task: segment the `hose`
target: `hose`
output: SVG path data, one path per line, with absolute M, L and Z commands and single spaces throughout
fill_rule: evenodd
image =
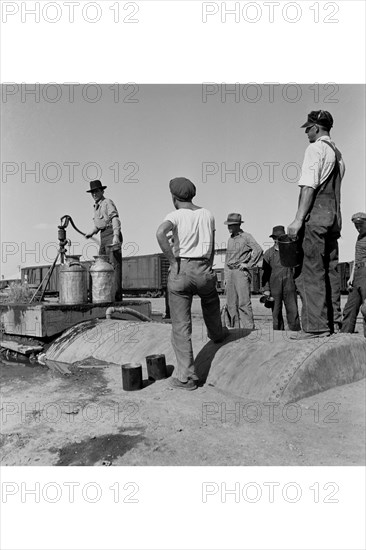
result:
M 106 319 L 111 319 L 114 312 L 125 313 L 132 315 L 145 322 L 153 322 L 150 318 L 143 314 L 131 308 L 127 307 L 112 307 L 114 306 L 107 308 L 106 313 Z
M 70 222 L 72 226 L 77 232 L 85 237 L 86 233 L 85 233 L 78 229 L 73 221 L 71 216 L 67 215 L 65 215 L 61 217 L 61 226 L 60 224 L 59 228 L 65 228 L 67 227 L 69 222 Z M 64 218 L 67 221 L 63 222 Z

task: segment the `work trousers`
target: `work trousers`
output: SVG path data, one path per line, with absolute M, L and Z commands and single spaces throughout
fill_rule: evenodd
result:
M 107 249 L 107 245 L 112 245 L 113 237 L 114 233 L 112 228 L 106 228 L 100 232 L 101 239 L 99 251 L 99 255 L 104 255 L 108 256 L 108 259 L 114 268 L 114 297 L 115 301 L 122 301 L 122 256 L 121 249 L 114 251 Z M 122 243 L 122 234 L 120 232 L 119 238 Z
M 170 312 L 172 323 L 172 343 L 177 361 L 176 377 L 182 382 L 186 382 L 190 378 L 194 380 L 198 379 L 195 370 L 191 336 L 192 332 L 191 307 L 193 296 L 198 295 L 201 299 L 201 304 L 203 316 L 209 338 L 215 341 L 223 338 L 223 329 L 220 316 L 220 304 L 216 286 L 217 278 L 207 260 L 178 259 L 178 274 L 173 276 L 169 273 L 168 280 L 168 285 Z
M 356 265 L 352 290 L 350 291 L 343 313 L 343 318 L 341 332 L 344 333 L 353 333 L 355 330 L 356 322 L 359 311 L 362 304 L 366 299 L 366 266 L 357 267 Z M 366 338 L 366 323 L 364 319 L 363 325 L 364 335 Z
M 251 288 L 250 290 L 251 278 L 248 271 L 242 271 L 238 269 L 226 270 L 226 289 L 227 311 L 231 327 L 249 329 L 254 329 L 254 320 L 251 302 Z
M 272 312 L 273 322 L 273 330 L 284 330 L 284 322 L 282 312 L 282 306 L 284 302 L 288 326 L 291 331 L 300 331 L 300 323 L 298 311 L 296 289 L 294 281 L 291 273 L 290 278 L 286 277 L 276 277 L 276 273 L 275 270 L 272 274 L 270 281 L 271 294 L 274 299 L 274 304 Z
M 338 273 L 338 241 L 339 233 L 332 233 L 329 227 L 305 223 L 303 242 L 303 262 L 300 274 L 295 281 L 302 301 L 301 325 L 305 332 L 320 332 L 333 331 L 334 323 L 341 324 L 340 291 L 340 281 Z

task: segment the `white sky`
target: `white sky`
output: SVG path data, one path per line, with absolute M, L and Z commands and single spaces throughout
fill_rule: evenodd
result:
M 6 278 L 16 273 L 19 265 L 51 262 L 56 252 L 57 226 L 62 215 L 70 214 L 82 231 L 91 228 L 92 200 L 86 193 L 88 181 L 98 174 L 87 163 L 95 163 L 100 167 L 102 180 L 120 212 L 125 243 L 124 255 L 158 252 L 154 230 L 172 207 L 168 187 L 169 180 L 180 174 L 192 179 L 197 187 L 196 202 L 212 210 L 217 220 L 217 244 L 222 247 L 228 238 L 223 222 L 230 211 L 242 212 L 246 229 L 266 248 L 273 225 L 290 223 L 295 215 L 298 193 L 296 178 L 308 140 L 300 127 L 312 109 L 329 109 L 335 121 L 332 137 L 344 155 L 347 169 L 342 192 L 344 227 L 340 247 L 340 261 L 352 260 L 356 234 L 350 220 L 353 212 L 366 209 L 365 172 L 365 86 L 364 2 L 281 2 L 273 6 L 273 18 L 268 3 L 143 2 L 131 5 L 119 2 L 119 21 L 115 23 L 117 3 L 104 1 L 83 11 L 88 2 L 75 3 L 73 24 L 67 3 L 10 2 L 2 2 L 2 43 L 2 82 L 85 83 L 139 82 L 139 90 L 119 85 L 120 97 L 116 100 L 116 86 L 74 86 L 74 99 L 70 102 L 71 85 L 38 87 L 39 101 L 22 86 L 3 85 L 7 95 L 2 97 L 2 172 L 1 205 L 2 272 Z M 70 228 L 68 235 L 74 244 L 73 252 L 89 258 L 97 251 Z M 259 83 L 260 88 L 249 85 L 239 89 L 240 96 L 225 95 L 225 82 Z M 217 82 L 214 94 L 202 101 L 202 82 Z M 240 171 L 239 182 L 224 170 L 236 167 Z M 40 182 L 28 171 L 39 162 Z M 204 162 L 216 173 L 203 178 Z M 76 163 L 73 182 L 69 171 L 70 163 Z M 224 6 L 236 12 L 225 19 Z M 118 182 L 114 182 L 117 165 L 120 172 Z M 131 25 L 124 21 L 129 18 L 139 22 Z M 132 172 L 135 182 L 125 181 Z M 96 91 L 101 98 L 93 103 Z M 262 83 L 285 83 L 272 86 Z M 60 100 L 52 102 L 58 92 Z
M 153 253 L 159 251 L 155 236 L 156 227 L 173 207 L 167 185 L 173 176 L 187 176 L 197 185 L 196 203 L 209 209 L 215 214 L 217 230 L 217 246 L 224 247 L 227 240 L 227 228 L 223 223 L 229 212 L 240 212 L 245 220 L 244 226 L 264 248 L 271 241 L 268 237 L 274 225 L 288 225 L 295 215 L 298 193 L 297 181 L 308 140 L 301 126 L 312 109 L 327 109 L 336 120 L 331 135 L 343 154 L 346 164 L 346 173 L 342 187 L 343 236 L 340 242 L 341 261 L 351 260 L 356 236 L 350 218 L 353 212 L 365 209 L 365 176 L 364 85 L 297 85 L 225 86 L 177 85 L 141 85 L 120 90 L 120 98 L 116 97 L 116 86 L 75 86 L 73 103 L 69 101 L 72 86 L 35 86 L 39 98 L 30 92 L 31 86 L 3 86 L 3 154 L 2 209 L 3 271 L 6 277 L 17 271 L 17 266 L 50 263 L 55 255 L 57 239 L 57 226 L 62 215 L 70 214 L 78 227 L 85 231 L 92 227 L 92 198 L 87 192 L 89 180 L 99 177 L 107 188 L 106 195 L 114 200 L 119 210 L 124 238 L 125 255 Z M 73 242 L 73 252 L 82 254 L 90 260 L 97 250 L 70 227 L 67 235 Z M 101 99 L 91 103 L 98 93 Z M 237 95 L 227 93 L 236 89 Z M 58 93 L 61 99 L 53 102 Z

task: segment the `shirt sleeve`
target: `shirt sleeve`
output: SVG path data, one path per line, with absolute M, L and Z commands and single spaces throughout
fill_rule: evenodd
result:
M 318 147 L 314 144 L 310 144 L 306 149 L 302 166 L 301 176 L 298 185 L 302 187 L 310 187 L 316 189 L 320 185 L 321 167 L 321 153 Z
M 309 145 L 306 149 L 302 166 L 301 175 L 298 185 L 301 187 L 310 187 L 316 189 L 321 183 L 322 161 L 321 150 L 318 144 L 314 143 Z
M 121 229 L 121 224 L 119 219 L 119 215 L 116 207 L 114 203 L 111 199 L 106 199 L 106 213 L 108 217 L 108 220 L 112 222 L 113 233 L 118 236 Z
M 247 237 L 247 243 L 250 248 L 251 248 L 251 252 L 250 259 L 246 262 L 247 264 L 248 269 L 250 269 L 255 267 L 259 267 L 259 265 L 263 255 L 263 251 L 259 244 L 257 242 L 252 236 L 252 235 L 248 233 L 246 237 Z
M 169 212 L 165 217 L 163 221 L 168 221 L 172 223 L 175 228 L 177 225 L 177 221 L 175 216 L 175 212 Z

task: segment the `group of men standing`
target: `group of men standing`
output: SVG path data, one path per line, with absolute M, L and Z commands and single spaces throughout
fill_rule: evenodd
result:
M 298 206 L 294 221 L 287 228 L 287 236 L 299 242 L 303 253 L 301 270 L 281 266 L 277 240 L 285 233 L 284 226 L 274 226 L 271 236 L 275 244 L 263 254 L 263 250 L 251 235 L 241 229 L 242 219 L 240 213 L 231 213 L 225 222 L 230 234 L 226 251 L 225 276 L 228 326 L 254 330 L 254 322 L 250 296 L 251 269 L 263 264 L 262 286 L 265 296 L 273 298 L 273 329 L 283 331 L 282 301 L 285 305 L 288 325 L 293 332 L 292 339 L 301 340 L 326 337 L 336 332 L 353 332 L 359 308 L 366 299 L 366 213 L 358 213 L 351 217 L 359 234 L 356 246 L 355 264 L 349 282 L 350 294 L 342 318 L 340 304 L 340 282 L 338 272 L 338 241 L 341 229 L 340 190 L 345 168 L 341 153 L 329 136 L 334 120 L 328 111 L 311 111 L 303 127 L 310 142 L 306 150 L 299 183 L 300 191 Z M 172 342 L 177 360 L 177 368 L 171 382 L 172 388 L 192 390 L 197 387 L 198 376 L 195 370 L 191 337 L 192 333 L 191 307 L 193 296 L 198 295 L 201 299 L 203 317 L 209 338 L 216 343 L 222 342 L 228 334 L 227 328 L 222 325 L 219 299 L 216 287 L 216 276 L 213 270 L 215 222 L 213 215 L 206 209 L 195 205 L 192 201 L 196 194 L 196 186 L 188 178 L 180 177 L 171 180 L 169 186 L 175 210 L 168 214 L 157 230 L 157 240 L 170 265 L 168 288 L 172 327 Z M 114 204 L 103 196 L 104 187 L 99 182 L 91 182 L 91 192 L 95 201 L 94 229 L 87 236 L 102 231 L 113 244 L 122 241 L 118 216 Z M 302 303 L 301 326 L 298 313 L 296 289 L 300 295 Z

